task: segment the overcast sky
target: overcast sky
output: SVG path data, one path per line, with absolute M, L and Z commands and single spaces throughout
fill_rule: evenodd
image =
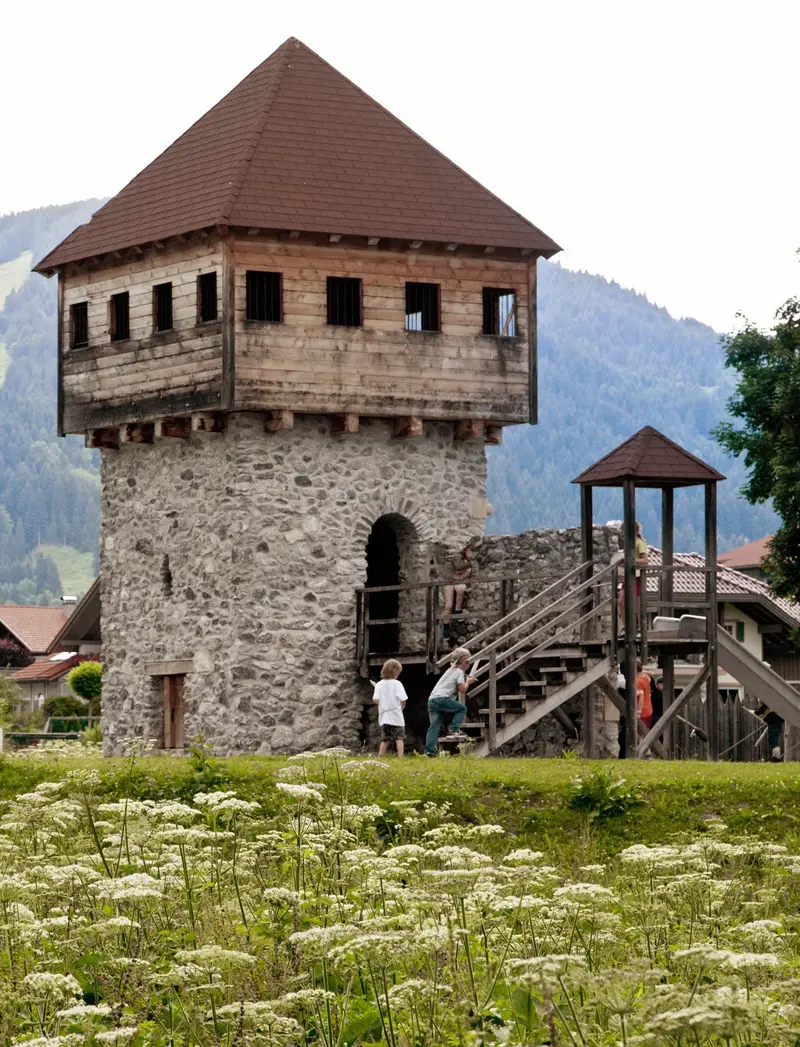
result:
M 289 36 L 295 35 L 564 246 L 562 264 L 602 274 L 645 293 L 676 316 L 691 315 L 723 331 L 732 329 L 738 311 L 767 326 L 779 302 L 800 291 L 798 176 L 798 61 L 800 4 L 771 2 L 571 0 L 350 2 L 346 0 L 64 0 L 7 3 L 2 6 L 0 213 L 114 193 Z

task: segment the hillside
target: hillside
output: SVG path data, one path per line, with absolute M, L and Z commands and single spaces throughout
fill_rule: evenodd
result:
M 644 424 L 653 424 L 731 477 L 720 490 L 720 549 L 728 548 L 769 532 L 775 524 L 770 509 L 749 507 L 736 493 L 744 477 L 742 465 L 726 460 L 707 433 L 723 415 L 733 380 L 724 370 L 718 334 L 693 320 L 676 320 L 641 295 L 601 278 L 543 262 L 540 274 L 540 426 L 506 430 L 502 447 L 489 449 L 490 498 L 496 508 L 489 527 L 493 532 L 514 532 L 530 527 L 566 527 L 578 521 L 578 492 L 569 482 L 580 471 Z M 97 200 L 0 217 L 0 602 L 46 602 L 86 584 L 96 566 L 99 505 L 98 456 L 85 450 L 80 436 L 59 440 L 55 435 L 56 377 L 55 283 L 27 273 L 29 266 L 97 208 Z M 676 517 L 678 549 L 701 548 L 702 506 L 698 492 L 678 496 Z M 639 513 L 649 540 L 658 542 L 658 502 L 647 493 L 641 497 Z M 597 498 L 598 521 L 621 516 L 621 498 L 613 493 Z
M 86 451 L 79 436 L 60 441 L 55 435 L 56 381 L 55 330 L 56 284 L 34 275 L 24 276 L 30 265 L 94 211 L 99 201 L 87 201 L 66 206 L 45 208 L 0 218 L 0 461 L 0 603 L 53 602 L 61 597 L 63 583 L 54 559 L 37 551 L 42 543 L 69 547 L 96 560 L 99 519 L 99 486 L 96 455 Z

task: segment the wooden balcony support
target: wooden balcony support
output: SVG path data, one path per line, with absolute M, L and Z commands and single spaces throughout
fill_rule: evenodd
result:
M 158 440 L 171 438 L 178 439 L 188 439 L 191 434 L 191 417 L 185 417 L 159 419 L 155 422 L 154 439 Z
M 479 440 L 484 440 L 484 424 L 482 420 L 470 419 L 463 419 L 455 423 L 454 439 L 458 441 Z
M 216 434 L 223 433 L 226 428 L 226 419 L 225 415 L 217 413 L 197 413 L 192 415 L 191 426 L 193 433 L 211 433 Z
M 120 428 L 119 438 L 121 443 L 144 444 L 149 444 L 153 443 L 154 435 L 154 423 L 131 423 L 123 424 Z
M 350 435 L 358 433 L 359 429 L 359 415 L 356 413 L 341 414 L 333 415 L 331 421 L 331 434 L 337 436 Z
M 423 436 L 423 418 L 416 416 L 405 416 L 394 419 L 393 436 L 399 438 L 410 438 Z
M 120 445 L 120 433 L 118 428 L 106 428 L 104 429 L 95 429 L 87 431 L 85 441 L 87 448 L 96 449 L 111 449 L 118 450 Z
M 290 430 L 294 428 L 294 413 L 289 410 L 272 410 L 267 412 L 267 417 L 265 421 L 265 431 L 273 433 L 285 430 Z

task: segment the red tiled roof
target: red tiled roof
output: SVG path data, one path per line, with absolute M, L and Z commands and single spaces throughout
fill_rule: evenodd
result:
M 34 655 L 47 653 L 53 640 L 59 632 L 74 609 L 73 605 L 54 607 L 0 605 L 0 625 L 4 626 Z
M 561 249 L 555 242 L 460 169 L 302 43 L 291 37 L 115 196 L 38 264 L 39 270 L 214 225 L 223 225 L 411 239 L 531 249 L 548 257 Z
M 749 542 L 744 545 L 731 550 L 719 556 L 719 562 L 736 569 L 758 567 L 769 552 L 769 546 L 772 536 L 770 535 L 763 538 Z
M 778 613 L 778 617 L 791 619 L 795 626 L 800 626 L 800 606 L 790 600 L 776 596 L 765 582 L 746 575 L 718 561 L 717 588 L 718 596 L 735 602 L 737 596 L 748 598 L 756 597 L 762 605 L 770 607 Z M 673 585 L 675 594 L 700 595 L 705 594 L 705 574 L 699 571 L 675 571 Z M 697 553 L 675 553 L 673 559 L 675 564 L 690 567 L 705 568 L 705 558 Z M 650 545 L 649 550 L 649 566 L 662 566 L 661 551 Z M 658 592 L 659 578 L 650 576 L 647 580 L 647 592 Z
M 39 659 L 28 666 L 18 670 L 9 676 L 15 683 L 42 681 L 56 679 L 72 669 L 76 665 L 88 659 L 83 655 L 74 655 L 69 658 L 57 660 L 50 658 Z
M 618 486 L 626 479 L 633 479 L 638 486 L 687 486 L 726 479 L 723 475 L 652 427 L 646 426 L 606 455 L 575 479 L 574 483 L 598 486 Z

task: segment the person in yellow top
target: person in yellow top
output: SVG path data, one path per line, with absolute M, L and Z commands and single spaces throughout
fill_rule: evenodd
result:
M 637 627 L 639 623 L 639 613 L 640 605 L 639 598 L 641 590 L 641 573 L 638 568 L 647 567 L 649 562 L 649 552 L 647 543 L 643 536 L 641 524 L 636 520 L 635 527 L 635 552 L 636 578 L 636 609 Z M 618 601 L 618 611 L 620 628 L 624 628 L 625 595 L 624 588 L 624 580 L 619 584 Z M 624 559 L 624 553 L 620 550 L 611 562 L 618 562 Z

